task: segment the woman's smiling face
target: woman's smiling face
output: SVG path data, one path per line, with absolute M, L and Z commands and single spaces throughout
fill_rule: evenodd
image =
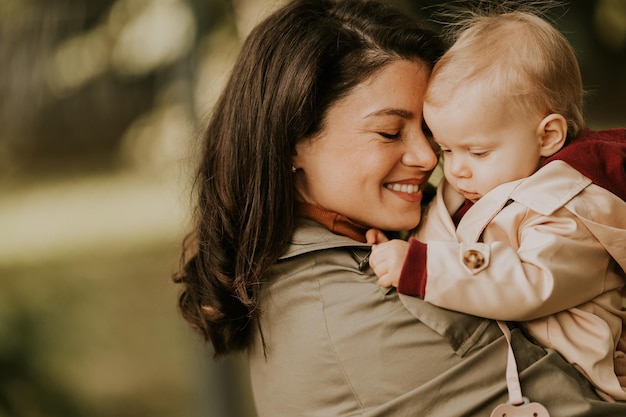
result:
M 391 63 L 359 85 L 347 96 L 329 108 L 322 133 L 298 143 L 293 159 L 296 169 L 296 186 L 299 198 L 305 202 L 336 212 L 364 225 L 385 230 L 407 230 L 416 226 L 421 217 L 422 190 L 438 160 L 432 146 L 432 141 L 423 132 L 422 105 L 429 74 L 428 66 L 419 62 L 400 60 Z

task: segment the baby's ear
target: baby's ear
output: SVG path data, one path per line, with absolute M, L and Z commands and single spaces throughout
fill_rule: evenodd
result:
M 551 156 L 560 150 L 564 146 L 567 136 L 568 125 L 566 120 L 562 115 L 553 113 L 545 117 L 540 123 L 538 127 L 538 133 L 541 143 L 541 149 L 540 153 L 542 157 L 547 157 Z

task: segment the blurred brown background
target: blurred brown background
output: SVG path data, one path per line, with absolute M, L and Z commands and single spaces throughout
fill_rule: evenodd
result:
M 212 363 L 209 351 L 181 320 L 176 309 L 177 290 L 169 278 L 177 267 L 179 243 L 185 232 L 189 203 L 190 169 L 194 160 L 196 139 L 236 55 L 240 42 L 253 24 L 282 1 L 232 0 L 0 0 L 0 417 L 146 417 L 254 417 L 242 358 Z M 558 25 L 577 50 L 588 95 L 587 118 L 592 128 L 626 126 L 626 2 L 619 0 L 580 1 L 553 11 Z M 428 18 L 432 9 L 420 8 L 446 2 L 434 1 L 393 0 L 395 4 Z

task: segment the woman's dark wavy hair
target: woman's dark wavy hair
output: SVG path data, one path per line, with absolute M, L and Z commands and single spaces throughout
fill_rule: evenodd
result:
M 197 203 L 193 231 L 183 242 L 182 269 L 173 279 L 183 285 L 178 304 L 183 317 L 211 343 L 216 357 L 244 349 L 250 344 L 251 332 L 261 313 L 258 306 L 263 274 L 285 250 L 294 230 L 294 176 L 290 170 L 296 142 L 321 132 L 329 106 L 348 94 L 357 85 L 394 60 L 403 59 L 425 62 L 431 68 L 443 52 L 442 44 L 435 34 L 419 25 L 416 20 L 385 4 L 366 0 L 295 0 L 276 11 L 253 30 L 243 45 L 229 80 L 218 101 L 204 135 L 204 149 L 196 180 Z

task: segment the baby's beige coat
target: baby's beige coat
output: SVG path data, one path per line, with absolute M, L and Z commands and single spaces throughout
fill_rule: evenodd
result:
M 626 278 L 622 268 L 626 268 L 626 203 L 618 197 L 595 185 L 591 181 L 562 161 L 553 161 L 529 178 L 501 185 L 480 199 L 465 215 L 455 230 L 447 207 L 458 207 L 463 198 L 454 192 L 444 181 L 428 211 L 416 238 L 428 242 L 427 257 L 428 278 L 426 283 L 425 300 L 436 305 L 479 316 L 502 320 L 523 321 L 530 334 L 544 346 L 556 349 L 569 361 L 579 367 L 601 391 L 616 399 L 626 400 L 626 394 L 614 373 L 614 354 L 623 361 L 626 356 L 616 349 L 620 339 L 626 340 L 621 328 L 626 320 L 621 293 Z M 482 265 L 467 265 L 462 255 L 472 249 Z
M 491 321 L 438 308 L 417 298 L 401 296 L 394 290 L 383 290 L 377 284 L 377 278 L 365 263 L 370 247 L 332 233 L 313 221 L 300 219 L 292 244 L 277 265 L 268 273 L 263 284 L 260 323 L 254 325 L 254 342 L 248 353 L 254 395 L 259 417 L 348 417 L 418 417 L 489 416 L 496 404 L 507 400 L 505 375 L 507 344 L 498 327 Z M 524 395 L 543 403 L 554 417 L 602 417 L 626 415 L 626 404 L 602 402 L 588 382 L 556 353 L 529 342 L 518 329 L 513 329 L 513 341 Z M 260 330 L 267 348 L 264 353 Z

